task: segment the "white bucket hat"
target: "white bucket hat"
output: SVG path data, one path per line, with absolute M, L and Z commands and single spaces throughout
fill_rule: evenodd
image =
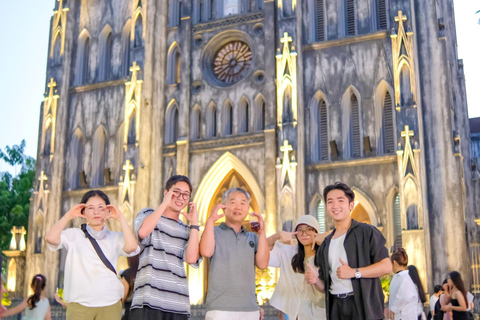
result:
M 294 229 L 294 231 L 296 231 L 299 225 L 304 224 L 309 226 L 313 228 L 318 232 L 316 233 L 320 233 L 320 230 L 319 225 L 317 220 L 314 216 L 310 215 L 303 215 L 298 219 Z

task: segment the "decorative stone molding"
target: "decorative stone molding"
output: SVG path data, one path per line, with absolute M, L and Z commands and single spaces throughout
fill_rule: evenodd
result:
M 264 12 L 257 12 L 250 14 L 245 15 L 230 17 L 225 19 L 217 20 L 217 21 L 200 24 L 193 27 L 193 32 L 207 31 L 208 30 L 222 27 L 231 26 L 242 23 L 255 21 L 259 20 L 264 19 Z

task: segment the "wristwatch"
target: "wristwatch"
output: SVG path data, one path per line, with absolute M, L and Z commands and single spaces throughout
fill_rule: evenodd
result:
M 197 225 L 190 225 L 191 230 L 192 229 L 195 229 L 199 231 L 200 229 L 201 228 Z
M 362 276 L 358 268 L 356 268 L 355 271 L 356 271 L 355 273 L 355 277 L 356 279 L 360 279 Z

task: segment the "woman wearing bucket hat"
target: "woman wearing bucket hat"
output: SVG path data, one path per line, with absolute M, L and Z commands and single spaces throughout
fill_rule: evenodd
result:
M 315 254 L 321 243 L 328 233 L 320 234 L 320 229 L 317 221 L 313 216 L 305 215 L 299 218 L 296 224 L 293 232 L 289 232 L 281 231 L 271 236 L 267 239 L 269 247 L 271 251 L 270 255 L 269 266 L 280 268 L 280 276 L 272 297 L 270 300 L 270 304 L 288 316 L 288 319 L 295 320 L 326 319 L 325 304 L 324 295 L 316 290 L 314 286 L 306 283 L 304 274 L 309 270 L 315 270 L 318 275 L 317 269 L 314 265 Z M 296 246 L 294 243 L 295 239 L 299 242 Z

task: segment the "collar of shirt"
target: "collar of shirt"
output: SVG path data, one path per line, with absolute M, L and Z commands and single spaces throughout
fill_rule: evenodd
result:
M 107 227 L 105 225 L 102 230 L 98 231 L 94 230 L 90 225 L 87 225 L 87 230 L 88 232 L 93 238 L 97 240 L 101 240 L 105 238 L 108 235 L 109 231 Z
M 222 222 L 219 226 L 221 229 L 226 230 L 230 229 L 231 230 L 236 233 L 237 233 L 233 228 L 228 226 L 225 222 Z M 244 227 L 242 225 L 241 228 L 239 232 L 240 233 L 244 233 L 245 231 Z

